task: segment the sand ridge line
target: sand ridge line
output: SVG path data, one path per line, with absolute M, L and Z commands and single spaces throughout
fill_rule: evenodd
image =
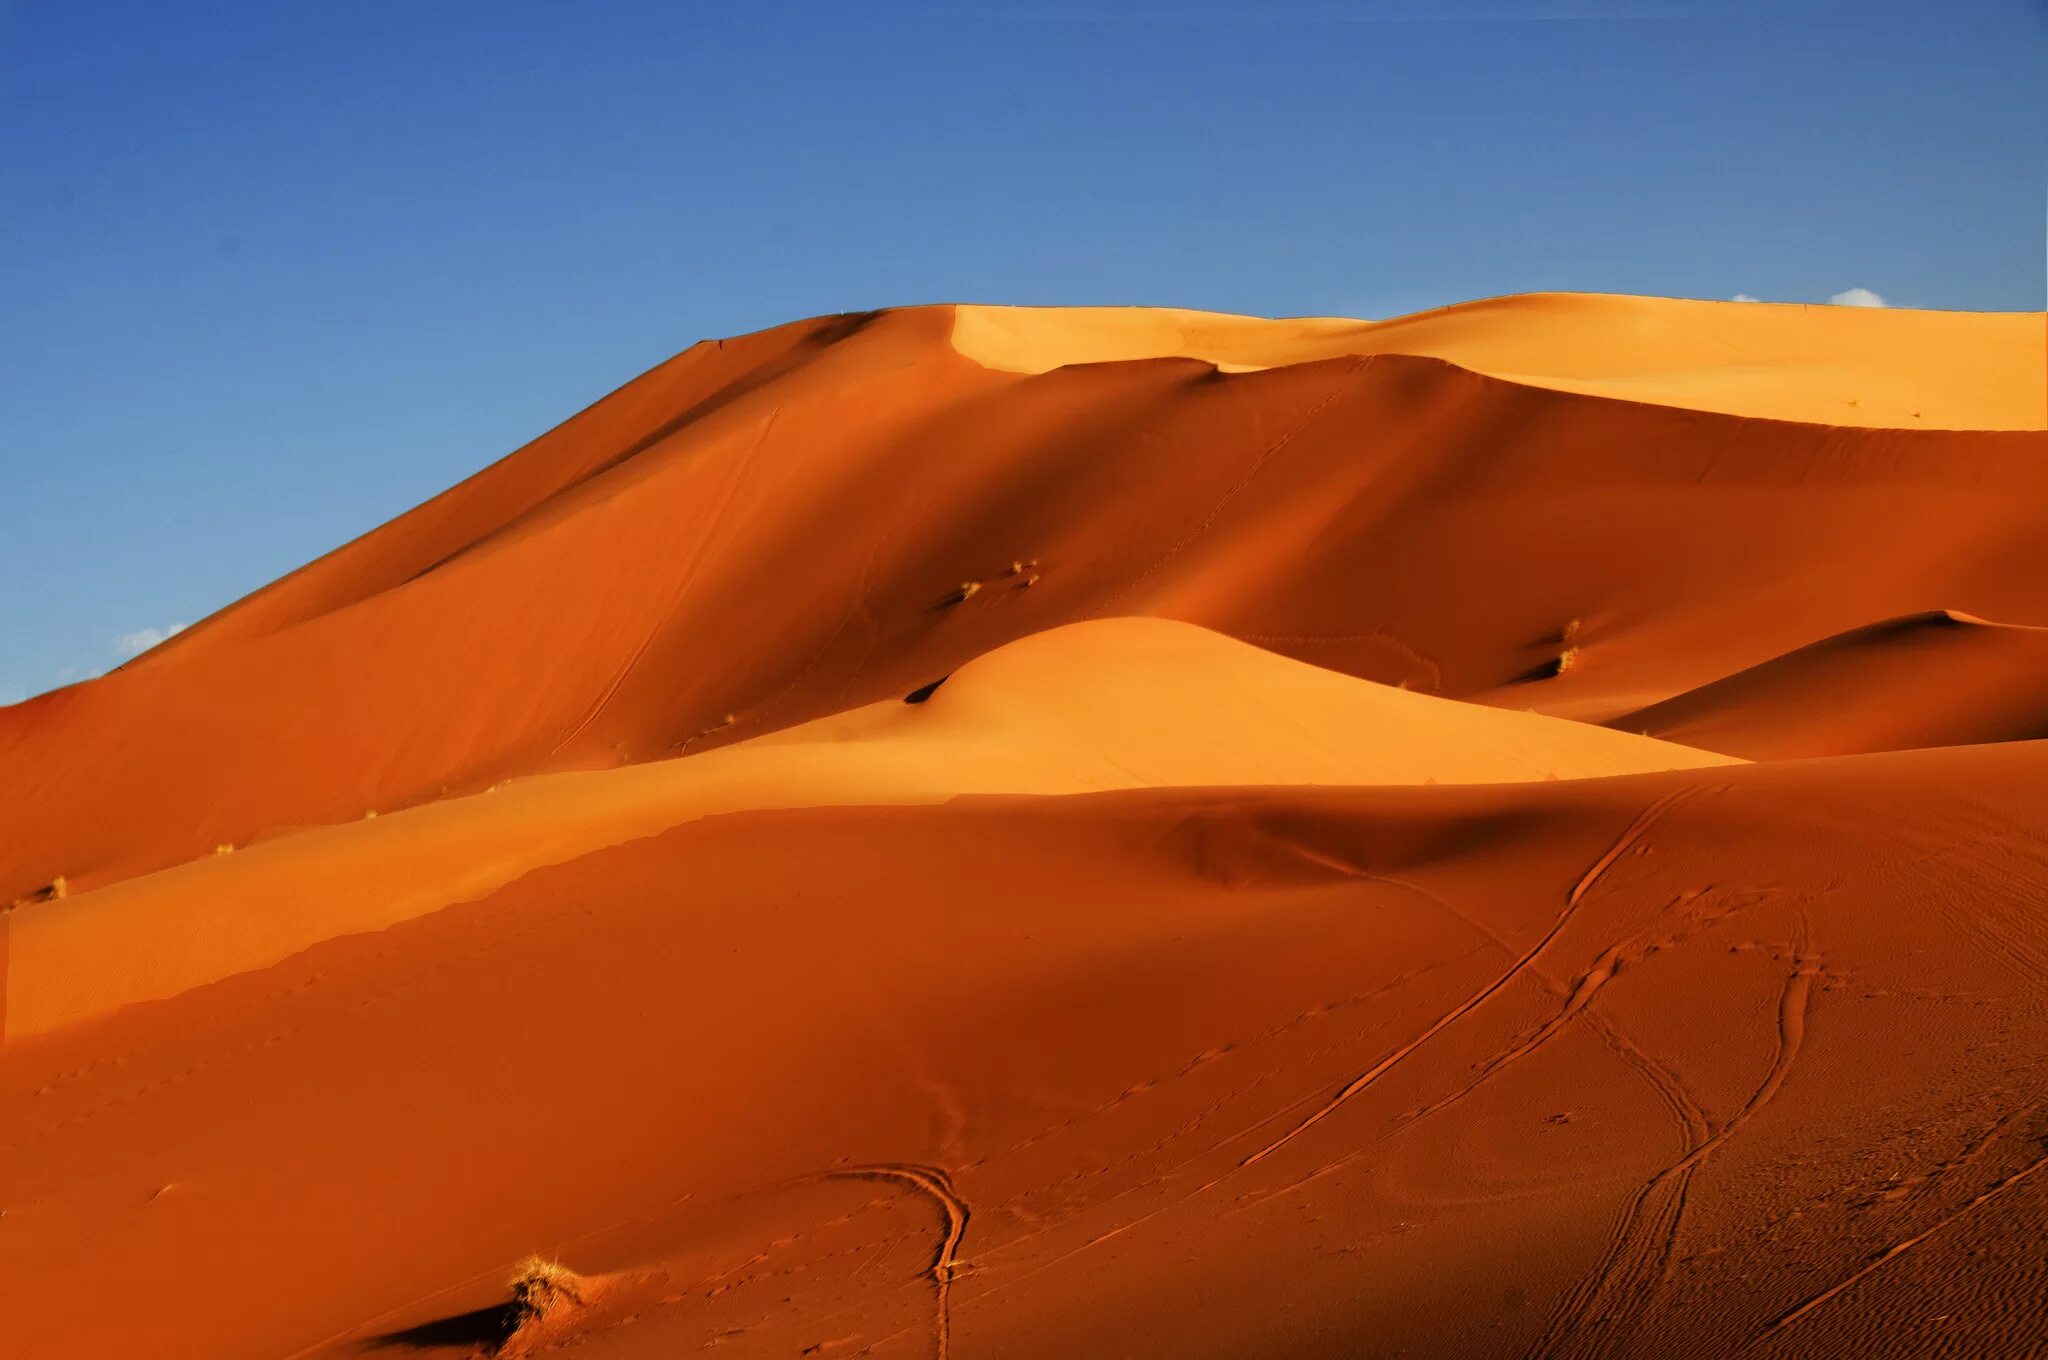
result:
M 1338 634 L 1302 634 L 1234 633 L 1241 640 L 1290 655 L 1285 649 L 1293 646 L 1312 645 L 1330 645 L 1353 642 L 1371 642 L 1384 643 L 1401 654 L 1413 666 L 1429 671 L 1429 688 L 1420 692 L 1441 696 L 1443 689 L 1443 667 L 1434 659 L 1410 645 L 1387 629 L 1378 628 L 1364 633 Z M 1397 687 L 1409 688 L 1405 678 Z

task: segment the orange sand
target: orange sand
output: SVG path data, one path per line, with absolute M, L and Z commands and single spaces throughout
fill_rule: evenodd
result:
M 926 308 L 822 320 L 693 348 L 457 488 L 235 605 L 107 677 L 0 712 L 0 1227 L 0 1355 L 266 1358 L 483 1354 L 931 1356 L 2020 1356 L 2048 1346 L 2038 1252 L 2048 1221 L 2048 627 L 2042 319 L 1538 295 L 1383 322 L 1275 322 L 1175 312 Z M 534 1252 L 575 1272 L 511 1278 Z

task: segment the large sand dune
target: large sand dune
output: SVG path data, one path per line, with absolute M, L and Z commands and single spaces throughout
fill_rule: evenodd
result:
M 766 1355 L 2020 1356 L 2048 1347 L 2039 1248 L 2048 1220 L 2048 743 L 2048 465 L 2042 319 L 1536 295 L 1383 322 L 1259 320 L 1183 312 L 926 308 L 822 320 L 693 348 L 453 490 L 232 606 L 114 674 L 0 712 L 0 1333 L 0 1353 L 37 1356 Z

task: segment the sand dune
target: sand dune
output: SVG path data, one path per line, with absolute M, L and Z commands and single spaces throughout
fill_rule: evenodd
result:
M 1236 372 L 1356 355 L 1430 356 L 1515 382 L 1579 393 L 1745 416 L 1861 427 L 2038 430 L 2048 421 L 2043 389 L 2048 337 L 2037 314 L 1954 313 L 1791 304 L 1741 304 L 1587 294 L 1533 294 L 1474 302 L 1380 322 L 1331 318 L 1269 319 L 1172 309 L 960 307 L 952 344 L 980 364 L 1012 372 L 1042 373 L 1063 365 L 1179 356 L 1199 359 Z
M 42 892 L 58 877 L 86 889 L 279 833 L 473 792 L 514 775 L 635 763 L 731 743 L 901 693 L 1018 637 L 1091 616 L 1146 615 L 1185 620 L 1360 678 L 1599 722 L 1632 712 L 1846 629 L 1928 604 L 2018 623 L 2048 622 L 2035 507 L 2048 497 L 2048 433 L 1893 431 L 1747 419 L 1519 386 L 1420 357 L 1341 357 L 1234 375 L 1172 357 L 1020 374 L 991 371 L 954 350 L 951 308 L 813 322 L 691 350 L 449 493 L 206 620 L 109 678 L 0 710 L 0 765 L 24 773 L 0 786 L 0 902 Z M 1779 309 L 1726 304 L 1729 326 Z M 1000 589 L 1023 561 L 1030 589 Z
M 0 1354 L 262 1360 L 355 1356 L 1052 1356 L 1865 1357 L 2024 1355 L 2048 1348 L 2038 1261 L 2048 1206 L 2048 644 L 2043 319 L 1535 295 L 1374 323 L 1146 311 L 923 308 L 816 320 L 690 349 L 454 489 L 231 606 L 111 675 L 0 711 L 0 1249 Z
M 1933 611 L 1878 622 L 1819 642 L 1614 720 L 1612 725 L 1760 760 L 2048 738 L 2048 628 L 2003 624 L 1949 611 Z
M 8 1205 L 0 1299 L 22 1353 L 238 1356 L 401 1354 L 488 1335 L 513 1261 L 538 1249 L 601 1281 L 577 1334 L 583 1354 L 640 1357 L 720 1344 L 764 1356 L 820 1346 L 893 1355 L 959 1354 L 1614 1353 L 1989 1354 L 2048 1342 L 2032 1278 L 2048 1205 L 2041 1177 L 2044 923 L 2022 889 L 2048 871 L 2039 843 L 2011 852 L 2011 827 L 2048 817 L 2039 745 L 1504 787 L 1122 794 L 891 809 L 756 813 L 692 824 L 531 875 L 478 903 L 317 947 L 280 965 L 18 1046 L 0 1068 Z M 235 1290 L 193 1289 L 168 1260 L 198 1260 Z M 953 1200 L 963 1218 L 950 1271 L 934 1278 Z
M 971 663 L 918 704 L 891 700 L 712 752 L 610 770 L 544 775 L 374 819 L 291 835 L 53 902 L 25 905 L 13 919 L 0 994 L 0 1039 L 18 1038 L 263 966 L 341 934 L 383 927 L 486 894 L 530 872 L 705 817 L 766 808 L 925 804 L 967 794 L 1065 794 L 1140 787 L 1503 783 L 1728 765 L 1737 759 L 1591 726 L 1411 693 L 1307 666 L 1183 623 L 1120 618 L 1068 626 L 1016 642 Z

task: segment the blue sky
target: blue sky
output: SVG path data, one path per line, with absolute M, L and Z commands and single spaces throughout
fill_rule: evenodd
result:
M 390 3 L 26 2 L 0 7 L 0 703 L 87 675 L 435 493 L 692 341 L 834 310 L 936 300 L 1168 304 L 1274 314 L 1391 314 L 1504 292 L 1562 289 L 1818 301 L 1857 287 L 1909 306 L 2040 309 L 2048 111 L 2048 0 L 1660 0 L 1048 3 Z

